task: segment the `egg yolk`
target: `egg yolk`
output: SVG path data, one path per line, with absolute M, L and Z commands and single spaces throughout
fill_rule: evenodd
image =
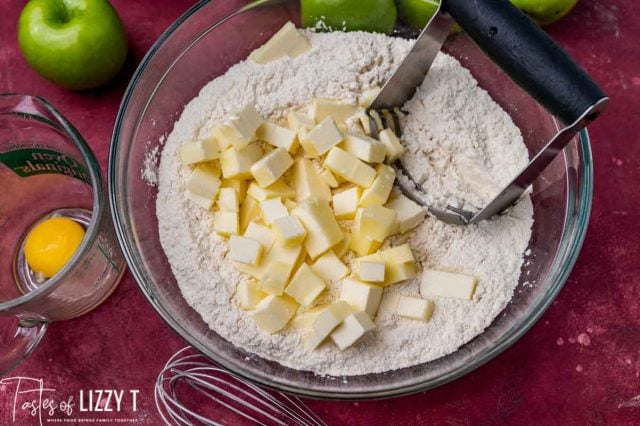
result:
M 35 226 L 28 234 L 25 241 L 24 252 L 27 263 L 32 270 L 43 275 L 47 278 L 54 276 L 58 271 L 62 269 L 75 252 L 81 243 L 85 233 L 84 228 L 76 222 L 70 219 L 62 217 L 55 217 L 43 221 Z

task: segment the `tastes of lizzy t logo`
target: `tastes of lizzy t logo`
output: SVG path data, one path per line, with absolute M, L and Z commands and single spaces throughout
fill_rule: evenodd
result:
M 115 422 L 130 422 L 141 423 L 139 419 L 114 416 L 119 413 L 126 415 L 135 414 L 138 410 L 138 390 L 99 389 L 79 390 L 77 394 L 66 395 L 61 398 L 56 395 L 56 390 L 45 386 L 44 380 L 26 377 L 8 377 L 0 380 L 0 407 L 11 412 L 10 418 L 1 418 L 0 421 L 10 421 L 15 424 L 21 424 L 26 417 L 41 425 L 45 423 L 73 423 L 104 422 L 108 420 Z M 103 419 L 108 412 L 110 419 Z

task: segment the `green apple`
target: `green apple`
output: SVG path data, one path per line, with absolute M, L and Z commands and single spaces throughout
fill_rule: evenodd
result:
M 398 13 L 401 18 L 412 27 L 416 29 L 422 29 L 436 12 L 439 5 L 439 0 L 397 0 Z
M 512 3 L 524 12 L 541 25 L 548 25 L 560 19 L 570 12 L 579 0 L 510 0 Z
M 20 48 L 28 63 L 43 77 L 63 87 L 74 90 L 81 90 L 99 87 L 112 79 L 123 66 L 127 53 L 127 41 L 123 26 L 116 12 L 107 0 L 29 0 L 19 17 L 18 36 Z
M 393 0 L 301 0 L 302 19 L 304 26 L 325 30 L 363 31 L 390 34 L 396 25 L 397 11 Z

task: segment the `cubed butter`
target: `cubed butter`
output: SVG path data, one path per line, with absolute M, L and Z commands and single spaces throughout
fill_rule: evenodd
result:
M 252 239 L 259 242 L 262 246 L 265 253 L 271 248 L 275 241 L 275 237 L 271 231 L 266 227 L 255 222 L 250 222 L 246 229 L 244 233 L 244 237 Z
M 323 306 L 318 306 L 299 313 L 291 320 L 290 325 L 293 328 L 299 330 L 307 329 L 311 329 L 315 320 L 320 313 L 330 305 L 321 305 Z
M 293 153 L 297 147 L 297 135 L 296 131 L 282 127 L 266 121 L 265 120 L 258 129 L 257 134 L 258 138 L 278 148 L 281 148 L 291 153 Z
M 430 300 L 406 296 L 400 296 L 397 302 L 396 313 L 400 316 L 425 322 L 429 321 L 434 311 L 434 303 Z
M 397 214 L 393 210 L 377 205 L 372 205 L 367 207 L 358 209 L 355 220 L 354 227 L 354 232 L 359 235 L 368 236 L 374 240 L 382 242 L 390 235 L 395 226 Z
M 251 314 L 257 326 L 267 333 L 271 334 L 281 330 L 286 326 L 289 321 L 295 314 L 299 306 L 295 301 L 285 296 L 277 296 L 269 295 L 259 302 L 255 309 Z
M 415 257 L 409 245 L 407 243 L 402 245 L 398 246 L 384 250 L 379 253 L 386 263 L 390 264 L 394 264 L 415 263 Z
M 383 294 L 383 288 L 376 285 L 370 284 L 349 278 L 345 278 L 342 283 L 342 289 L 340 299 L 348 303 L 357 311 L 365 311 L 371 318 L 375 317 L 378 308 Z
M 239 197 L 236 190 L 232 188 L 221 188 L 219 192 L 218 199 L 218 206 L 220 210 L 225 211 L 235 212 L 239 212 Z
M 263 258 L 262 262 L 257 266 L 238 263 L 235 265 L 238 270 L 255 278 L 261 280 L 269 266 L 275 261 L 283 262 L 288 268 L 287 273 L 287 277 L 291 275 L 292 272 L 297 265 L 299 261 L 303 256 L 304 252 L 303 247 L 300 245 L 292 247 L 285 247 L 277 242 L 275 242 L 267 253 Z
M 423 297 L 434 296 L 456 298 L 466 300 L 472 300 L 476 288 L 477 282 L 476 278 L 470 275 L 450 272 L 431 270 L 424 270 L 420 285 L 420 292 Z
M 415 263 L 411 263 L 391 264 L 387 263 L 385 269 L 385 279 L 384 286 L 387 286 L 410 279 L 414 278 L 417 274 L 416 267 Z
M 214 215 L 214 221 L 213 225 L 214 231 L 218 234 L 222 236 L 229 237 L 232 235 L 239 235 L 239 214 L 234 212 L 218 211 Z
M 187 190 L 185 193 L 187 198 L 194 203 L 199 206 L 206 210 L 210 210 L 213 206 L 214 202 L 215 199 L 211 199 L 206 197 L 203 197 L 193 193 L 192 192 Z
M 311 265 L 311 269 L 318 275 L 326 281 L 331 283 L 335 283 L 349 274 L 350 270 L 336 255 L 333 251 L 330 250 L 321 256 Z
M 335 216 L 338 220 L 354 219 L 357 211 L 360 198 L 362 191 L 359 187 L 353 187 L 333 195 L 333 208 Z
M 279 260 L 272 260 L 266 267 L 259 283 L 259 289 L 265 293 L 278 296 L 282 295 L 288 282 L 291 271 L 291 265 Z
M 362 134 L 352 133 L 347 133 L 344 138 L 342 145 L 345 150 L 353 154 L 361 160 L 371 163 L 381 163 L 384 161 L 386 153 L 384 144 L 377 140 Z
M 296 216 L 288 216 L 280 218 L 274 220 L 272 227 L 274 234 L 275 232 L 276 237 L 280 243 L 286 246 L 292 246 L 301 244 L 304 240 L 307 234 L 305 229 Z
M 284 199 L 295 198 L 295 190 L 288 185 L 281 179 L 266 187 L 261 187 L 257 182 L 251 182 L 247 191 L 248 194 L 258 201 L 262 201 L 273 198 L 282 198 Z
M 331 117 L 328 117 L 307 133 L 300 132 L 303 136 L 300 142 L 308 157 L 313 158 L 323 155 L 333 147 L 339 144 L 343 139 L 342 133 L 334 121 Z
M 355 114 L 357 110 L 355 106 L 345 103 L 339 101 L 320 98 L 314 98 L 312 102 L 311 113 L 316 123 L 319 123 L 323 121 L 328 117 L 332 117 L 337 123 L 345 123 L 349 118 Z
M 333 147 L 325 159 L 324 166 L 341 178 L 362 187 L 366 188 L 370 186 L 375 178 L 376 174 L 374 169 L 360 160 L 354 155 L 337 147 Z
M 339 324 L 343 322 L 346 317 L 350 315 L 353 311 L 349 304 L 343 301 L 337 301 L 322 310 L 315 318 L 312 325 L 312 331 L 306 341 L 307 347 L 312 350 L 319 346 Z
M 424 221 L 426 214 L 426 210 L 416 203 L 403 195 L 399 194 L 386 203 L 385 207 L 395 210 L 397 214 L 396 225 L 392 234 L 400 233 L 404 233 L 414 228 Z
M 298 111 L 290 111 L 287 116 L 287 123 L 290 129 L 296 132 L 301 131 L 310 131 L 315 127 L 315 123 L 312 118 L 308 116 L 308 115 Z
M 289 215 L 289 212 L 282 202 L 280 198 L 274 198 L 261 201 L 259 204 L 263 219 L 266 224 L 272 225 L 276 219 L 285 217 Z
M 304 262 L 295 273 L 285 290 L 285 293 L 291 297 L 302 306 L 310 306 L 315 300 L 327 287 L 325 281 L 312 271 L 312 269 Z
M 365 334 L 376 327 L 370 317 L 366 313 L 361 311 L 352 314 L 346 317 L 342 323 L 336 327 L 330 335 L 334 343 L 338 346 L 340 350 L 344 350 L 353 345 Z
M 240 150 L 238 150 L 232 146 L 222 153 L 220 160 L 223 177 L 226 179 L 247 179 L 251 178 L 251 167 L 257 160 L 261 158 L 263 152 L 261 147 L 256 144 L 251 144 Z
M 247 193 L 247 181 L 239 179 L 223 179 L 222 182 L 221 188 L 232 188 L 236 190 L 239 198 L 240 203 L 244 201 Z
M 252 165 L 250 169 L 251 173 L 260 186 L 266 187 L 276 182 L 293 164 L 293 160 L 287 151 L 282 148 L 276 148 Z
M 217 126 L 214 132 L 216 139 L 223 140 L 225 144 L 233 146 L 236 150 L 241 150 L 247 146 L 251 142 L 256 139 L 256 132 L 262 123 L 263 119 L 252 105 L 248 105 L 234 113 L 223 123 Z
M 206 164 L 201 164 L 195 167 L 188 180 L 185 188 L 192 193 L 203 198 L 212 200 L 216 198 L 221 184 L 219 177 L 220 173 L 220 169 L 214 165 Z
M 246 280 L 242 280 L 238 285 L 236 291 L 239 300 L 241 308 L 245 310 L 254 310 L 258 303 L 262 300 L 267 296 L 267 294 L 259 290 L 257 283 L 252 281 Z
M 293 185 L 296 191 L 296 201 L 299 203 L 311 197 L 323 200 L 328 202 L 331 201 L 331 191 L 328 185 L 323 180 L 310 160 L 302 158 L 296 160 L 293 171 Z
M 379 140 L 384 144 L 385 148 L 386 156 L 386 160 L 388 163 L 392 163 L 396 161 L 401 157 L 404 152 L 404 149 L 399 139 L 394 132 L 390 129 L 385 129 L 380 132 L 378 136 Z
M 231 235 L 229 243 L 230 247 L 229 253 L 231 260 L 244 264 L 255 265 L 259 265 L 263 251 L 263 246 L 257 241 L 249 238 Z
M 396 293 L 392 293 L 388 291 L 385 291 L 382 298 L 378 311 L 377 316 L 386 315 L 394 315 L 396 314 L 398 302 L 401 296 L 400 294 Z
M 361 256 L 369 255 L 377 251 L 381 247 L 382 243 L 381 241 L 374 240 L 371 236 L 362 234 L 355 230 L 352 233 L 349 248 Z
M 298 217 L 307 231 L 307 236 L 304 242 L 304 246 L 307 252 L 313 260 L 330 249 L 343 239 L 344 235 L 333 214 L 331 208 L 327 202 L 316 198 L 308 198 L 297 206 L 291 213 Z
M 185 144 L 179 147 L 179 155 L 183 165 L 189 165 L 204 162 L 212 161 L 219 158 L 221 153 L 214 139 L 209 140 L 211 141 L 202 142 L 198 141 Z
M 259 204 L 255 199 L 248 195 L 243 202 L 240 208 L 240 230 L 244 231 L 248 227 L 250 223 L 261 218 L 261 212 Z
M 289 21 L 262 46 L 251 53 L 249 59 L 258 64 L 265 64 L 284 57 L 296 57 L 311 49 L 311 44 L 304 34 L 299 31 L 292 22 Z
M 339 183 L 330 171 L 324 168 L 322 172 L 320 172 L 320 176 L 325 183 L 331 188 L 337 188 L 339 185 Z
M 287 208 L 289 211 L 290 212 L 295 208 L 297 207 L 298 203 L 290 199 L 285 199 L 283 203 Z
M 360 280 L 368 282 L 379 282 L 381 283 L 385 281 L 385 262 L 381 259 L 377 260 L 357 260 L 358 270 L 358 276 Z
M 358 104 L 363 107 L 369 107 L 373 102 L 380 92 L 381 89 L 378 87 L 373 87 L 362 92 L 358 97 Z
M 362 207 L 367 207 L 373 205 L 382 205 L 386 203 L 392 190 L 396 175 L 395 169 L 385 164 L 379 164 L 376 168 L 376 177 L 374 180 L 372 185 L 364 190 L 358 204 Z

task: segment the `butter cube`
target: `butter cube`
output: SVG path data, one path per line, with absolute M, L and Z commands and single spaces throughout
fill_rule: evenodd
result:
M 273 199 L 268 199 L 259 203 L 262 214 L 262 218 L 266 224 L 271 225 L 275 222 L 276 219 L 285 217 L 289 215 L 289 213 L 287 209 L 282 202 L 280 198 L 275 198 Z
M 307 347 L 312 350 L 321 344 L 339 324 L 343 322 L 345 318 L 352 313 L 352 309 L 345 301 L 338 301 L 323 309 L 315 318 L 312 325 L 312 332 L 306 341 Z
M 298 217 L 307 231 L 307 236 L 304 243 L 307 252 L 313 260 L 330 249 L 344 238 L 344 235 L 334 216 L 329 204 L 325 201 L 314 198 L 308 198 L 297 206 L 291 213 Z
M 305 35 L 296 29 L 295 25 L 289 21 L 262 46 L 251 53 L 249 59 L 258 64 L 265 64 L 284 57 L 296 57 L 311 49 L 311 45 Z
M 392 315 L 396 314 L 397 310 L 398 303 L 401 295 L 397 293 L 392 293 L 388 292 L 384 292 L 377 314 L 378 316 L 385 315 Z
M 361 234 L 358 230 L 354 230 L 351 237 L 349 248 L 361 256 L 369 255 L 377 251 L 381 246 L 383 242 L 375 240 L 371 237 L 372 236 Z
M 381 259 L 377 261 L 371 260 L 358 260 L 358 276 L 360 280 L 368 282 L 385 282 L 385 262 Z
M 411 249 L 407 243 L 402 245 L 398 246 L 381 251 L 379 254 L 386 263 L 391 264 L 415 263 L 415 258 Z
M 263 152 L 260 146 L 256 144 L 251 144 L 240 150 L 238 150 L 232 146 L 222 153 L 220 160 L 223 177 L 226 179 L 247 179 L 251 178 L 251 166 L 261 157 Z
M 302 246 L 286 247 L 283 246 L 277 242 L 275 242 L 267 253 L 263 258 L 262 262 L 257 266 L 238 263 L 235 265 L 237 269 L 246 274 L 250 275 L 258 280 L 262 279 L 268 269 L 274 261 L 279 261 L 288 267 L 287 273 L 287 277 L 291 274 L 298 262 L 303 256 L 304 251 Z
M 333 208 L 335 216 L 338 220 L 354 219 L 357 211 L 361 193 L 361 189 L 357 187 L 353 187 L 333 195 Z
M 301 158 L 296 160 L 293 171 L 293 185 L 296 190 L 296 201 L 299 203 L 311 197 L 323 200 L 328 202 L 331 201 L 331 192 L 329 186 L 324 182 L 314 166 L 308 159 Z
M 323 279 L 316 275 L 306 263 L 303 263 L 293 276 L 289 284 L 285 289 L 285 293 L 297 301 L 301 306 L 310 306 L 314 301 L 327 287 L 327 286 Z
M 315 127 L 315 123 L 312 118 L 305 114 L 301 112 L 295 111 L 290 111 L 287 116 L 287 122 L 290 129 L 297 132 L 301 130 L 307 132 L 311 130 Z
M 400 296 L 397 303 L 396 312 L 400 316 L 425 322 L 429 321 L 433 313 L 435 304 L 432 301 L 408 296 Z
M 236 290 L 240 303 L 241 308 L 245 310 L 253 310 L 261 300 L 265 298 L 267 294 L 259 290 L 257 283 L 246 280 L 242 280 L 238 285 Z
M 281 179 L 266 187 L 262 187 L 255 182 L 251 182 L 247 191 L 248 194 L 258 201 L 263 201 L 267 199 L 278 198 L 295 198 L 295 190 L 288 185 Z
M 395 226 L 397 214 L 393 210 L 377 205 L 372 205 L 367 207 L 358 209 L 355 220 L 354 229 L 359 235 L 368 236 L 374 240 L 382 242 L 390 235 Z
M 344 256 L 348 251 L 350 247 L 351 241 L 351 235 L 345 232 L 343 240 L 341 241 L 332 248 L 332 250 L 336 255 L 336 256 L 340 258 Z
M 320 313 L 330 305 L 321 305 L 323 306 L 318 306 L 300 313 L 299 313 L 291 320 L 290 325 L 292 328 L 300 330 L 303 329 L 311 329 L 315 320 Z
M 261 259 L 263 248 L 261 244 L 258 241 L 248 238 L 232 235 L 229 242 L 230 246 L 230 257 L 233 261 L 246 264 L 253 265 L 259 264 Z
M 257 241 L 261 244 L 265 253 L 271 248 L 275 241 L 275 237 L 271 231 L 266 227 L 258 224 L 254 222 L 250 222 L 244 234 L 244 237 Z
M 320 98 L 314 98 L 312 102 L 311 114 L 317 124 L 329 117 L 332 117 L 336 122 L 344 124 L 349 118 L 355 114 L 357 110 L 355 106 L 337 101 Z
M 241 150 L 247 146 L 251 142 L 256 139 L 256 132 L 262 123 L 263 119 L 252 105 L 247 105 L 242 109 L 232 114 L 226 121 L 215 128 L 214 133 L 216 139 L 223 140 L 225 144 L 233 146 L 236 150 Z
M 357 311 L 364 311 L 372 318 L 374 318 L 382 298 L 383 288 L 378 286 L 352 279 L 347 278 L 342 281 L 342 289 L 340 299 L 348 303 Z
M 315 261 L 310 267 L 315 273 L 325 280 L 331 283 L 335 283 L 349 274 L 349 269 L 336 255 L 333 251 L 329 250 Z
M 337 147 L 333 147 L 330 151 L 324 162 L 324 166 L 344 180 L 351 182 L 359 186 L 366 188 L 372 184 L 376 174 L 375 170 L 360 160 L 354 155 Z
M 257 133 L 258 138 L 278 148 L 281 148 L 289 152 L 294 152 L 297 147 L 297 132 L 266 121 L 264 121 L 258 130 Z
M 393 234 L 400 233 L 404 233 L 414 228 L 424 221 L 426 214 L 426 210 L 416 203 L 403 195 L 399 195 L 389 201 L 385 206 L 386 207 L 393 210 L 397 213 L 396 225 L 393 231 Z
M 363 107 L 369 107 L 377 97 L 381 90 L 381 88 L 377 87 L 373 87 L 361 93 L 358 97 L 358 104 Z
M 440 271 L 432 270 L 424 270 L 420 286 L 420 292 L 423 297 L 432 296 L 437 296 L 455 298 L 466 300 L 472 300 L 476 288 L 477 282 L 476 278 L 472 276 L 464 274 Z
M 279 296 L 283 294 L 285 288 L 288 282 L 289 276 L 291 272 L 291 266 L 284 262 L 277 260 L 273 260 L 266 268 L 260 280 L 259 287 L 260 290 L 266 293 Z
M 215 213 L 214 218 L 214 222 L 213 227 L 215 232 L 222 236 L 228 237 L 239 234 L 239 214 L 234 212 L 219 211 Z
M 243 230 L 247 229 L 247 228 L 252 221 L 258 220 L 261 216 L 261 211 L 258 202 L 250 196 L 247 196 L 243 202 L 240 208 L 240 229 Z
M 360 259 L 367 261 L 377 261 L 381 258 L 385 263 L 385 275 L 384 286 L 386 286 L 415 277 L 417 273 L 416 270 L 415 258 L 408 244 L 404 244 L 393 248 L 381 251 L 373 255 Z
M 364 312 L 357 312 L 346 317 L 342 323 L 334 329 L 330 336 L 334 343 L 338 346 L 340 350 L 344 350 L 356 343 L 365 333 L 376 328 L 370 317 Z
M 239 198 L 237 193 L 235 189 L 231 188 L 221 188 L 219 192 L 218 201 L 218 206 L 222 211 L 239 212 Z
M 333 147 L 338 144 L 343 140 L 343 135 L 333 119 L 330 117 L 327 118 L 307 133 L 300 133 L 304 136 L 299 141 L 308 157 L 313 158 L 323 155 Z
M 385 129 L 380 132 L 378 136 L 380 142 L 385 145 L 386 159 L 387 163 L 392 163 L 396 161 L 401 157 L 404 152 L 404 149 L 399 139 L 391 129 Z
M 358 122 L 363 131 L 367 136 L 371 136 L 372 134 L 372 130 L 371 125 L 372 125 L 370 116 L 364 112 L 360 112 L 357 114 Z M 385 148 L 385 154 L 386 152 L 386 146 Z
M 358 204 L 362 207 L 367 207 L 373 205 L 382 205 L 386 203 L 392 190 L 396 175 L 395 169 L 385 164 L 379 164 L 376 168 L 377 175 L 370 187 L 364 190 Z
M 214 199 L 212 199 L 200 196 L 191 192 L 187 190 L 185 194 L 188 199 L 199 206 L 206 210 L 210 210 L 213 206 L 214 202 Z
M 289 199 L 285 199 L 284 202 L 284 204 L 290 212 L 299 204 Z
M 301 244 L 305 238 L 307 233 L 305 229 L 296 216 L 288 216 L 279 218 L 274 221 L 272 228 L 279 242 L 286 246 L 292 246 Z
M 324 169 L 321 173 L 320 171 L 320 176 L 325 183 L 331 188 L 337 188 L 339 185 L 339 183 L 330 171 L 326 169 Z
M 345 136 L 344 141 L 342 145 L 345 150 L 353 154 L 361 160 L 371 163 L 381 163 L 384 161 L 386 153 L 385 146 L 382 142 L 364 135 L 353 133 L 347 133 Z
M 255 310 L 250 314 L 258 327 L 270 334 L 274 333 L 283 329 L 296 312 L 299 305 L 291 299 L 285 296 L 277 296 L 269 295 L 258 303 Z
M 386 263 L 385 272 L 385 279 L 384 286 L 388 286 L 399 282 L 414 278 L 417 275 L 415 263 L 391 264 Z
M 251 173 L 260 186 L 266 187 L 276 182 L 293 164 L 293 160 L 287 151 L 282 148 L 276 148 L 251 166 Z
M 221 188 L 231 188 L 236 190 L 238 197 L 240 203 L 244 201 L 247 193 L 247 181 L 238 179 L 223 179 L 222 182 Z
M 195 167 L 188 180 L 186 185 L 186 189 L 193 194 L 204 198 L 213 200 L 217 196 L 221 183 L 219 177 L 220 173 L 220 169 L 215 166 L 207 164 L 201 164 Z
M 212 161 L 220 157 L 220 151 L 214 139 L 212 141 L 202 142 L 193 142 L 182 145 L 179 149 L 179 155 L 183 165 L 189 165 L 204 162 Z

